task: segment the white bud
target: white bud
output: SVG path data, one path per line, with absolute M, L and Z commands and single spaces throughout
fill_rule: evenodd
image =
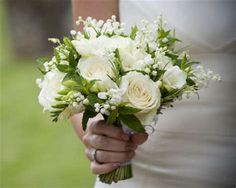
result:
M 55 43 L 56 43 L 60 44 L 60 40 L 56 38 L 48 38 L 48 41 Z
M 89 105 L 89 101 L 86 97 L 83 101 L 83 104 L 88 105 Z
M 70 33 L 72 36 L 76 35 L 77 32 L 75 30 L 71 30 Z
M 106 110 L 103 108 L 102 107 L 100 111 L 102 114 L 106 114 L 105 113 Z
M 152 71 L 152 75 L 155 76 L 157 75 L 157 71 Z
M 73 107 L 76 107 L 77 105 L 76 101 L 75 103 L 74 101 L 72 104 Z
M 81 101 L 85 99 L 85 98 L 80 92 L 78 98 L 80 98 Z
M 149 68 L 145 68 L 145 70 L 143 70 L 147 73 L 150 73 L 150 69 Z
M 36 83 L 40 89 L 42 86 L 42 79 L 38 78 L 37 80 L 36 78 Z
M 95 112 L 99 113 L 98 112 L 101 110 L 99 108 L 95 108 Z
M 112 20 L 116 20 L 116 16 L 114 15 L 112 15 L 111 18 Z
M 104 113 L 105 115 L 109 116 L 110 114 L 110 112 L 106 110 Z
M 157 69 L 158 67 L 157 63 L 156 65 L 155 63 L 152 67 L 154 68 L 152 69 Z
M 99 92 L 98 94 L 98 98 L 103 99 L 107 99 L 107 93 L 105 92 Z
M 99 103 L 95 103 L 94 107 L 96 108 L 100 108 L 100 104 Z
M 104 104 L 104 107 L 106 110 L 110 108 L 110 105 L 108 104 Z
M 111 110 L 115 110 L 116 108 L 116 106 L 111 106 Z
M 163 44 L 164 43 L 168 42 L 168 39 L 166 37 L 162 39 Z

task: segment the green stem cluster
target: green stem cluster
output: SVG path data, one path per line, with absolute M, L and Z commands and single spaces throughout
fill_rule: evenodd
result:
M 118 167 L 118 168 L 108 173 L 99 175 L 99 177 L 100 181 L 107 184 L 111 184 L 113 182 L 117 183 L 117 182 L 121 180 L 125 180 L 133 177 L 132 172 L 132 165 L 130 164 L 127 165 Z

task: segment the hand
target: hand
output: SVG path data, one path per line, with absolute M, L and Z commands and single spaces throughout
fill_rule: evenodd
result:
M 116 127 L 105 124 L 107 123 L 103 120 L 96 120 L 91 123 L 88 127 L 86 132 L 82 139 L 86 147 L 85 151 L 86 155 L 91 162 L 91 169 L 94 174 L 103 174 L 111 171 L 117 168 L 122 163 L 130 160 L 134 157 L 137 146 L 143 144 L 147 140 L 148 136 L 146 133 L 136 133 L 130 136 L 123 132 L 121 128 Z M 93 152 L 96 148 L 96 161 L 93 161 Z

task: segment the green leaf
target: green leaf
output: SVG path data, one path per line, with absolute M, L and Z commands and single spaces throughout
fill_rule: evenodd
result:
M 74 57 L 74 53 L 71 51 L 70 50 L 69 57 L 69 63 L 72 67 L 76 67 L 78 62 L 76 61 Z
M 69 47 L 72 47 L 72 45 L 71 41 L 68 37 L 64 37 L 63 40 L 64 44 Z
M 39 58 L 35 61 L 40 64 L 44 64 L 46 62 L 50 61 L 50 58 L 48 57 L 42 57 L 44 58 Z
M 138 27 L 136 25 L 132 27 L 131 30 L 130 38 L 133 40 L 135 39 L 136 35 L 136 34 L 138 31 Z
M 89 94 L 87 97 L 87 98 L 89 101 L 91 106 L 94 106 L 95 103 L 100 103 L 104 102 L 100 99 L 94 94 Z
M 61 95 L 65 95 L 71 90 L 69 88 L 66 88 L 61 90 L 57 93 Z
M 72 88 L 79 85 L 78 84 L 76 81 L 72 80 L 67 80 L 65 81 L 61 84 L 69 88 Z
M 36 68 L 44 75 L 47 73 L 43 68 L 39 67 Z
M 52 108 L 62 109 L 67 107 L 69 105 L 67 104 L 56 104 L 58 105 L 53 105 Z M 54 111 L 53 110 L 53 112 L 54 112 Z
M 191 86 L 195 85 L 195 83 L 192 79 L 188 78 L 186 79 L 187 85 Z
M 82 127 L 84 131 L 85 131 L 87 127 L 87 123 L 89 119 L 97 115 L 97 113 L 93 111 L 92 111 L 88 108 L 86 108 L 85 112 L 83 114 L 82 123 Z
M 60 56 L 58 51 L 56 51 L 58 50 L 54 48 L 54 55 L 56 59 L 56 60 L 59 64 L 60 60 Z
M 56 67 L 57 67 L 59 71 L 66 73 L 71 72 L 74 70 L 73 68 L 67 65 L 61 64 L 57 64 Z
M 119 107 L 119 113 L 121 114 L 125 114 L 123 115 L 128 114 L 134 114 L 142 110 L 128 106 L 121 106 L 123 107 Z
M 113 124 L 115 121 L 117 117 L 118 111 L 116 108 L 115 110 L 111 111 L 111 112 L 107 119 L 107 123 L 109 124 Z
M 127 126 L 131 129 L 135 131 L 136 132 L 145 132 L 145 130 L 143 126 L 137 117 L 133 115 L 127 115 L 119 114 L 119 117 L 118 118 Z

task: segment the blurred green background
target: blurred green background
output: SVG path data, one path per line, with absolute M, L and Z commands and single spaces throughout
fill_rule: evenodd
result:
M 36 78 L 41 76 L 37 69 L 35 58 L 27 55 L 16 54 L 13 49 L 15 44 L 19 42 L 18 40 L 12 41 L 12 33 L 8 18 L 9 14 L 4 1 L 0 0 L 0 51 L 1 87 L 1 183 L 1 187 L 6 188 L 14 187 L 31 188 L 36 187 L 43 188 L 56 187 L 67 188 L 71 187 L 82 188 L 86 188 L 93 187 L 95 176 L 91 174 L 88 161 L 84 154 L 84 148 L 75 133 L 69 121 L 55 124 L 50 122 L 50 118 L 45 114 L 42 113 L 42 108 L 39 106 L 37 98 L 39 91 L 35 83 Z M 40 30 L 35 36 L 40 35 Z M 36 56 L 42 54 L 33 53 Z M 70 4 L 70 0 L 66 1 Z M 42 39 L 47 41 L 47 38 Z

